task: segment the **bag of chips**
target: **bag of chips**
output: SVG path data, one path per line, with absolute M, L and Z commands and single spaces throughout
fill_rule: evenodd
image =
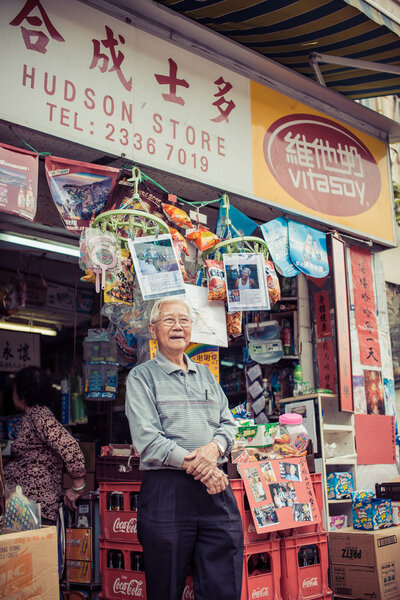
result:
M 178 241 L 182 243 L 182 249 L 184 253 L 189 257 L 189 253 L 186 241 L 183 235 L 178 231 L 174 228 L 169 226 L 169 230 L 173 241 Z
M 228 335 L 235 337 L 239 337 L 242 333 L 242 313 L 243 312 L 239 311 L 234 313 L 229 313 L 226 315 L 227 331 Z
M 186 272 L 185 266 L 183 261 L 182 259 L 182 255 L 185 251 L 185 246 L 187 251 L 187 249 L 185 240 L 181 241 L 180 239 L 173 238 L 173 241 L 172 241 L 174 249 L 177 259 L 180 270 L 181 270 L 184 282 L 188 282 L 189 278 Z
M 198 228 L 188 233 L 186 237 L 191 241 L 203 252 L 211 248 L 221 241 L 218 237 L 204 226 L 200 225 Z
M 193 225 L 189 217 L 186 212 L 174 206 L 163 202 L 162 206 L 164 213 L 172 223 L 179 227 L 187 229 L 193 229 Z
M 266 275 L 267 285 L 270 301 L 271 306 L 281 299 L 281 293 L 279 281 L 274 265 L 272 261 L 265 260 L 265 269 Z
M 207 270 L 208 280 L 208 301 L 223 301 L 227 300 L 227 294 L 224 269 L 222 261 L 218 261 L 214 259 L 206 259 L 205 261 Z

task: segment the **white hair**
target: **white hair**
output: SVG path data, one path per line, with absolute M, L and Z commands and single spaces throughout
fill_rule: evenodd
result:
M 189 317 L 193 320 L 193 315 L 191 307 L 187 301 L 184 296 L 179 295 L 175 296 L 170 296 L 159 299 L 155 302 L 152 308 L 150 315 L 150 323 L 154 323 L 159 319 L 162 307 L 167 303 L 179 303 L 183 305 L 187 310 Z

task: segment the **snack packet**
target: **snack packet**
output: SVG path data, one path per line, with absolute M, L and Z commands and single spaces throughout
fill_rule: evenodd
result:
M 242 333 L 242 313 L 243 312 L 239 311 L 234 313 L 229 313 L 226 315 L 227 331 L 228 335 L 235 337 L 239 337 Z
M 186 272 L 185 266 L 183 261 L 182 258 L 182 253 L 185 253 L 185 248 L 186 244 L 185 240 L 181 241 L 180 239 L 173 238 L 173 241 L 172 241 L 174 249 L 177 259 L 180 270 L 181 270 L 184 282 L 188 282 L 189 278 Z
M 278 425 L 275 423 L 266 423 L 264 424 L 248 426 L 238 426 L 238 432 L 235 437 L 235 446 L 248 447 L 255 447 L 262 448 L 266 446 L 270 446 L 274 444 L 275 439 L 278 429 Z
M 184 253 L 189 257 L 189 253 L 186 241 L 184 237 L 179 231 L 174 228 L 170 226 L 168 226 L 173 241 L 178 241 L 182 243 L 182 248 Z
M 223 301 L 227 300 L 227 295 L 225 277 L 222 261 L 218 261 L 214 259 L 206 259 L 205 261 L 207 270 L 208 280 L 208 301 Z
M 221 241 L 218 237 L 204 226 L 200 225 L 198 229 L 188 233 L 186 237 L 191 241 L 203 252 L 211 248 Z
M 274 265 L 272 261 L 265 260 L 265 268 L 267 284 L 268 291 L 270 302 L 271 307 L 278 301 L 281 299 L 281 293 L 279 281 Z
M 164 213 L 168 218 L 171 222 L 180 227 L 187 229 L 193 229 L 193 225 L 189 217 L 186 212 L 174 206 L 163 202 L 162 206 Z

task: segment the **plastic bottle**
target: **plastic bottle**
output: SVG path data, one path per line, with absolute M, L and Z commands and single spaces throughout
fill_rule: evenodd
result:
M 296 413 L 286 413 L 279 416 L 279 424 L 286 428 L 287 432 L 289 436 L 290 442 L 299 452 L 305 451 L 307 447 L 309 436 L 307 430 L 303 424 L 303 420 L 302 416 Z
M 294 369 L 293 376 L 294 385 L 293 390 L 293 396 L 296 396 L 301 395 L 302 391 L 303 375 L 303 371 L 300 363 L 296 364 L 296 365 Z
M 292 331 L 290 322 L 286 319 L 284 319 L 282 323 L 282 340 L 284 352 L 285 355 L 290 355 L 291 351 L 291 331 Z

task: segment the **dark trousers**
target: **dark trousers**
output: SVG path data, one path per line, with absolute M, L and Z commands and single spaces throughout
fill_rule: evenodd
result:
M 189 564 L 192 571 L 194 583 L 194 595 L 196 600 L 240 600 L 241 593 L 243 562 L 243 535 L 241 517 L 230 485 L 225 491 L 215 495 L 209 495 L 204 485 L 183 471 L 168 470 L 145 471 L 138 501 L 138 538 L 143 547 L 147 594 L 147 600 L 181 600 Z

